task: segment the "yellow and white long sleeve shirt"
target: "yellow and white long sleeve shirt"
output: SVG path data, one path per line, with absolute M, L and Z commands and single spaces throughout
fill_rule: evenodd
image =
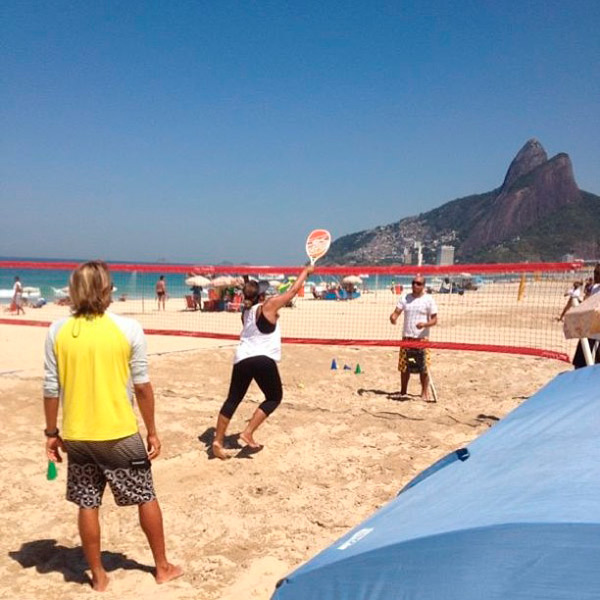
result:
M 107 312 L 102 315 L 91 317 L 69 317 L 55 322 L 50 326 L 45 343 L 44 382 L 44 397 L 60 397 L 62 402 L 62 437 L 67 440 L 98 441 L 117 439 L 131 435 L 139 431 L 133 407 L 133 385 L 149 382 L 145 338 L 141 325 L 134 320 Z

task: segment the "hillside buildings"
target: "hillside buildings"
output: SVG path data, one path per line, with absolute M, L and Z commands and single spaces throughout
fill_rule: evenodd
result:
M 454 264 L 454 246 L 448 245 L 442 245 L 437 249 L 436 264 L 439 265 L 450 265 Z

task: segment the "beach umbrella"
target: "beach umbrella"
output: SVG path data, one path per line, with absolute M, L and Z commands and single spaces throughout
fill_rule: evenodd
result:
M 192 267 L 188 273 L 188 276 L 201 275 L 207 276 L 211 276 L 215 274 L 215 266 L 211 265 L 205 265 L 201 266 Z
M 600 293 L 596 293 L 589 297 L 582 303 L 569 309 L 564 318 L 564 324 L 563 329 L 566 339 L 578 338 L 580 341 L 573 361 L 576 365 L 578 352 L 582 351 L 585 363 L 589 366 L 595 363 L 596 348 L 592 351 L 590 344 L 592 340 L 597 349 L 598 341 L 594 340 L 600 340 Z
M 223 275 L 216 278 L 210 281 L 209 285 L 213 287 L 235 287 L 243 285 L 243 279 L 240 277 L 236 277 Z
M 344 277 L 342 281 L 344 283 L 357 285 L 362 284 L 362 279 L 359 277 L 354 275 L 350 275 L 345 277 Z
M 201 275 L 195 275 L 189 277 L 185 279 L 185 285 L 192 287 L 194 286 L 207 287 L 211 284 L 211 280 Z
M 470 445 L 442 459 L 409 483 L 393 501 L 277 584 L 272 600 L 489 600 L 591 600 L 597 598 L 600 588 L 600 514 L 598 509 L 600 449 L 598 434 L 600 426 L 600 367 L 590 367 L 561 374 Z
M 600 334 L 600 291 L 589 297 L 578 306 L 570 308 L 565 315 L 563 328 L 566 339 L 585 338 Z

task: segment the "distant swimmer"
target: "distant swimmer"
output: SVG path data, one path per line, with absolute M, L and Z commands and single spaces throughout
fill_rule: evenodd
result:
M 223 460 L 229 457 L 224 448 L 225 433 L 232 417 L 247 391 L 251 383 L 254 379 L 266 398 L 255 411 L 247 426 L 239 435 L 239 439 L 252 451 L 259 451 L 263 446 L 257 443 L 253 437 L 256 430 L 278 406 L 282 399 L 282 385 L 277 365 L 281 357 L 281 336 L 278 322 L 279 310 L 291 301 L 302 287 L 308 275 L 314 271 L 314 266 L 308 266 L 302 272 L 290 288 L 282 294 L 264 300 L 264 291 L 256 280 L 246 282 L 243 289 L 244 299 L 242 317 L 243 326 L 239 344 L 236 350 L 228 395 L 218 415 L 215 437 L 212 446 L 213 455 Z
M 399 299 L 395 309 L 390 316 L 390 322 L 395 325 L 399 316 L 404 312 L 403 340 L 426 341 L 429 337 L 429 328 L 437 325 L 437 306 L 431 295 L 425 293 L 425 278 L 419 275 L 412 280 L 412 292 Z M 429 348 L 420 348 L 400 347 L 398 369 L 401 375 L 401 395 L 406 395 L 411 372 L 419 373 L 421 384 L 421 398 L 426 401 L 430 401 L 429 396 L 429 379 L 428 368 L 430 359 Z

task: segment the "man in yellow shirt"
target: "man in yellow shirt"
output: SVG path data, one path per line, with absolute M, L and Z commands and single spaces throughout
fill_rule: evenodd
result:
M 84 552 L 92 573 L 92 587 L 99 592 L 105 590 L 109 580 L 101 561 L 99 511 L 105 486 L 109 485 L 118 506 L 137 505 L 141 527 L 146 535 L 155 561 L 157 583 L 164 583 L 181 575 L 183 570 L 167 561 L 161 510 L 154 490 L 150 461 L 159 455 L 161 447 L 154 422 L 154 393 L 148 376 L 145 340 L 142 328 L 138 322 L 107 312 L 111 299 L 112 283 L 106 263 L 94 261 L 79 266 L 71 275 L 69 287 L 73 315 L 53 323 L 49 329 L 45 346 L 44 406 L 46 421 L 46 450 L 49 461 L 62 462 L 60 450 L 66 451 L 68 456 L 67 499 L 79 506 L 78 524 Z M 133 407 L 134 392 L 147 433 L 147 452 L 139 432 Z M 58 411 L 62 400 L 62 437 L 57 426 Z

